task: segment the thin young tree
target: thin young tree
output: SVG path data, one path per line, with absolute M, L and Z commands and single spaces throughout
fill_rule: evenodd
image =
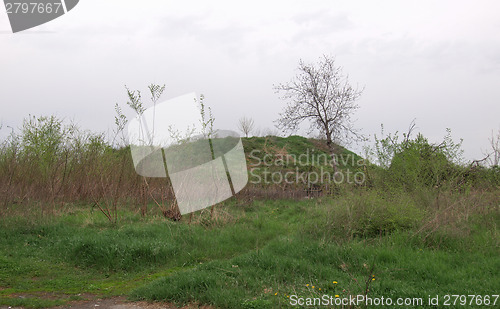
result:
M 254 120 L 251 118 L 243 117 L 239 119 L 238 128 L 245 136 L 246 137 L 248 138 L 249 134 L 253 131 L 254 127 Z
M 282 94 L 281 98 L 287 101 L 287 105 L 277 121 L 278 128 L 286 132 L 296 132 L 303 121 L 307 120 L 311 126 L 308 134 L 318 129 L 325 138 L 332 155 L 336 153 L 334 142 L 347 142 L 350 137 L 357 139 L 363 138 L 353 126 L 352 114 L 360 107 L 356 102 L 361 95 L 363 90 L 351 85 L 347 76 L 342 73 L 342 67 L 336 66 L 334 58 L 323 54 L 318 63 L 307 63 L 302 60 L 299 60 L 298 73 L 291 81 L 273 86 L 277 93 Z
M 490 162 L 491 166 L 499 166 L 500 164 L 500 128 L 496 136 L 494 134 L 492 130 L 491 138 L 489 140 L 492 152 L 491 151 L 490 158 Z

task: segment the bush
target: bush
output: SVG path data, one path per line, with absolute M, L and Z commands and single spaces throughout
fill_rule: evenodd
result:
M 451 132 L 448 128 L 447 134 L 441 143 L 437 144 L 432 144 L 421 133 L 411 140 L 410 135 L 411 131 L 407 134 L 403 134 L 403 140 L 399 142 L 398 133 L 390 134 L 381 139 L 375 138 L 375 150 L 371 152 L 375 156 L 377 164 L 382 168 L 374 169 L 374 173 L 379 174 L 374 177 L 378 182 L 373 185 L 390 190 L 398 190 L 402 189 L 408 192 L 417 191 L 423 188 L 453 188 L 466 184 L 460 181 L 463 177 L 464 170 L 463 168 L 461 142 L 455 143 L 451 137 Z
M 319 205 L 311 212 L 312 217 L 306 224 L 304 228 L 304 233 L 313 235 L 316 238 L 320 238 L 329 241 L 343 242 L 354 238 L 363 237 L 361 238 L 381 236 L 389 234 L 397 230 L 408 230 L 418 225 L 424 216 L 424 211 L 418 207 L 410 196 L 406 195 L 387 196 L 381 195 L 374 191 L 360 191 L 358 192 L 346 193 L 342 196 L 327 203 L 323 203 Z

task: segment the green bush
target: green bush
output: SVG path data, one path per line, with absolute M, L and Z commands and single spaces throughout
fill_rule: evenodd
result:
M 426 212 L 419 208 L 410 196 L 401 194 L 397 195 L 381 195 L 375 191 L 368 191 L 360 190 L 357 192 L 347 193 L 327 203 L 323 203 L 319 205 L 311 211 L 311 220 L 307 222 L 304 228 L 304 233 L 310 234 L 317 238 L 323 239 L 327 241 L 333 241 L 342 242 L 359 237 L 373 237 L 386 235 L 398 230 L 408 230 L 419 224 Z
M 375 151 L 372 151 L 380 168 L 376 169 L 372 169 L 376 180 L 375 186 L 381 188 L 388 190 L 403 190 L 407 192 L 417 191 L 426 188 L 439 188 L 439 190 L 459 187 L 465 185 L 464 181 L 460 181 L 464 178 L 464 172 L 462 156 L 461 142 L 455 143 L 451 137 L 451 132 L 448 128 L 447 134 L 441 143 L 437 144 L 432 144 L 420 132 L 415 138 L 411 139 L 409 134 L 403 134 L 403 140 L 399 141 L 397 133 L 388 135 L 381 139 L 375 138 Z

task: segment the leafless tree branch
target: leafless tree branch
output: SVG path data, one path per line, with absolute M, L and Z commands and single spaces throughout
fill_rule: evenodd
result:
M 275 91 L 281 94 L 281 99 L 286 100 L 287 104 L 277 121 L 278 128 L 286 132 L 296 132 L 301 124 L 306 119 L 310 124 L 310 131 L 317 130 L 326 137 L 327 145 L 333 150 L 333 141 L 347 141 L 351 136 L 355 139 L 362 139 L 361 134 L 354 127 L 351 116 L 359 107 L 356 103 L 357 99 L 361 96 L 363 89 L 354 88 L 350 85 L 348 77 L 342 74 L 342 68 L 335 65 L 334 57 L 323 55 L 319 62 L 314 64 L 308 64 L 301 60 L 299 61 L 298 74 L 290 82 L 273 86 Z
M 254 120 L 251 118 L 243 117 L 239 119 L 238 128 L 245 136 L 247 138 L 254 128 Z

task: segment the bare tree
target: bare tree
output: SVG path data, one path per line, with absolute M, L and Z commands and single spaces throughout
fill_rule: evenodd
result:
M 492 133 L 491 138 L 489 139 L 492 152 L 491 151 L 490 158 L 490 162 L 492 166 L 499 166 L 500 162 L 500 128 L 496 136 L 494 136 L 493 130 Z
M 254 120 L 251 118 L 243 117 L 239 119 L 238 128 L 247 138 L 254 128 Z
M 277 93 L 283 93 L 281 98 L 288 101 L 284 111 L 277 120 L 278 128 L 284 131 L 295 132 L 304 120 L 308 120 L 310 124 L 310 133 L 317 129 L 324 137 L 333 155 L 335 152 L 334 141 L 347 141 L 348 137 L 352 136 L 358 139 L 362 136 L 354 129 L 351 115 L 360 107 L 355 103 L 363 91 L 353 87 L 349 84 L 348 76 L 342 75 L 342 68 L 335 65 L 335 61 L 332 56 L 323 55 L 318 63 L 310 64 L 300 60 L 298 68 L 299 72 L 290 82 L 273 86 Z

